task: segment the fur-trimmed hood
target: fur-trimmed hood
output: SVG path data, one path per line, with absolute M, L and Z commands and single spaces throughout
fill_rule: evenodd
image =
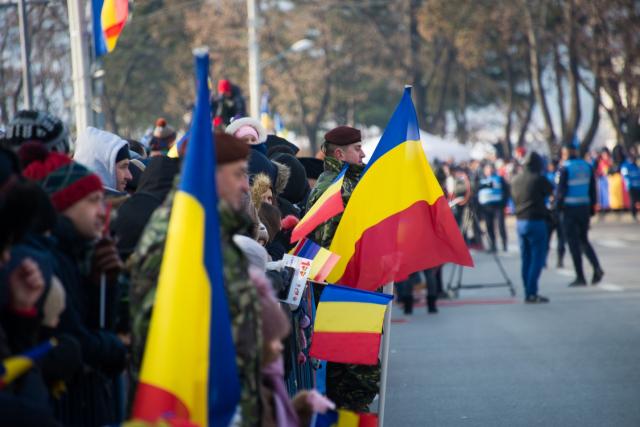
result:
M 262 200 L 262 196 L 269 190 L 273 191 L 272 187 L 271 180 L 265 173 L 259 173 L 254 176 L 252 184 L 250 190 L 251 194 L 251 198 L 256 210 L 259 210 Z
M 274 184 L 274 189 L 275 193 L 274 196 L 279 195 L 283 192 L 287 185 L 291 176 L 291 172 L 289 167 L 285 164 L 274 161 L 271 162 L 276 166 L 277 170 L 276 180 Z

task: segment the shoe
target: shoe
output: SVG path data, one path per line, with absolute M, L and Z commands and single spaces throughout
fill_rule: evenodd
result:
M 601 269 L 596 269 L 593 274 L 591 285 L 595 285 L 600 282 L 602 278 L 604 275 L 604 271 Z
M 578 278 L 576 279 L 567 286 L 572 287 L 577 287 L 586 286 L 586 282 L 584 279 Z
M 526 297 L 525 302 L 525 303 L 530 304 L 544 303 L 548 303 L 550 301 L 549 298 L 543 296 L 537 295 L 534 295 Z

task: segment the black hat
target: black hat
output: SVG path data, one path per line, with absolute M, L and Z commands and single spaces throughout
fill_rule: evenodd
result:
M 317 180 L 324 170 L 324 163 L 322 160 L 312 157 L 300 157 L 298 159 L 305 169 L 308 178 Z
M 65 154 L 69 153 L 68 133 L 66 127 L 60 119 L 48 113 L 42 111 L 28 110 L 20 110 L 14 117 L 8 125 L 5 139 L 12 145 L 16 147 L 21 145 L 25 142 L 32 141 L 40 142 L 46 146 L 47 150 L 59 152 Z
M 325 141 L 334 145 L 343 146 L 359 142 L 362 140 L 360 130 L 347 126 L 340 126 L 331 130 L 325 134 Z
M 277 151 L 281 152 L 285 152 L 293 154 L 294 156 L 298 153 L 299 149 L 296 145 L 285 139 L 277 135 L 269 134 L 266 139 L 267 152 L 269 153 Z M 275 149 L 275 147 L 287 147 L 286 151 L 280 151 Z

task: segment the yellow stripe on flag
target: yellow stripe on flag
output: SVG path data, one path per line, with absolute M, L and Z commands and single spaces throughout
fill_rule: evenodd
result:
M 325 264 L 332 254 L 331 252 L 323 248 L 321 248 L 316 255 L 313 260 L 311 266 L 309 277 L 313 279 L 317 276 L 318 272 L 323 268 Z
M 375 164 L 367 170 L 351 196 L 335 234 L 329 250 L 339 255 L 340 259 L 327 278 L 327 282 L 336 283 L 342 276 L 355 250 L 355 244 L 367 229 L 422 200 L 431 205 L 444 194 L 428 163 L 420 141 L 407 141 L 394 148 L 376 160 Z M 393 200 L 395 203 L 371 203 L 377 200 Z M 389 173 L 400 175 L 397 179 L 388 180 Z M 398 188 L 396 182 L 415 183 Z M 407 159 L 417 159 L 409 163 Z
M 361 333 L 363 332 L 380 333 L 381 331 L 386 305 L 364 303 L 342 302 L 322 302 L 319 304 L 313 331 L 320 332 L 348 332 Z
M 208 403 L 207 398 L 209 363 L 210 309 L 211 292 L 208 277 L 204 265 L 195 261 L 203 259 L 204 246 L 202 240 L 205 234 L 204 211 L 197 199 L 187 193 L 180 191 L 176 193 L 170 221 L 154 308 L 154 313 L 163 313 L 153 317 L 145 350 L 146 354 L 155 354 L 163 357 L 145 358 L 141 374 L 140 381 L 169 391 L 176 396 L 188 407 L 190 419 L 203 426 L 208 425 L 207 414 Z
M 338 422 L 336 427 L 358 427 L 360 418 L 358 414 L 350 411 L 341 409 L 337 411 L 339 412 Z
M 340 191 L 341 189 L 344 177 L 343 177 L 328 187 L 309 210 L 305 215 L 305 218 L 309 218 L 315 214 L 324 204 L 326 200 L 330 198 L 336 194 L 336 192 Z

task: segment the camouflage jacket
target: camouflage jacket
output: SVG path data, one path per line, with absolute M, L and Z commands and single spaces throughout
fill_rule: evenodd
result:
M 232 241 L 232 235 L 245 232 L 251 223 L 243 216 L 235 213 L 222 201 L 219 207 L 225 285 L 231 320 L 233 337 L 236 349 L 236 357 L 242 392 L 240 405 L 242 421 L 240 425 L 244 427 L 259 426 L 261 412 L 259 394 L 262 343 L 259 299 L 255 285 L 250 282 L 247 270 L 248 264 L 241 251 Z M 141 366 L 143 353 L 155 298 L 155 292 L 161 264 L 172 205 L 175 193 L 175 187 L 167 196 L 164 202 L 152 215 L 134 252 L 129 259 L 127 264 L 131 279 L 130 302 L 132 322 L 132 370 L 136 381 Z
M 331 184 L 341 171 L 344 165 L 343 162 L 329 156 L 324 159 L 324 171 L 319 177 L 314 188 L 312 190 L 308 199 L 307 210 L 311 207 Z M 325 248 L 329 247 L 341 218 L 343 214 L 339 214 L 329 220 L 316 228 L 309 236 L 313 240 Z M 342 197 L 345 207 L 364 169 L 364 165 L 349 165 L 342 186 Z

